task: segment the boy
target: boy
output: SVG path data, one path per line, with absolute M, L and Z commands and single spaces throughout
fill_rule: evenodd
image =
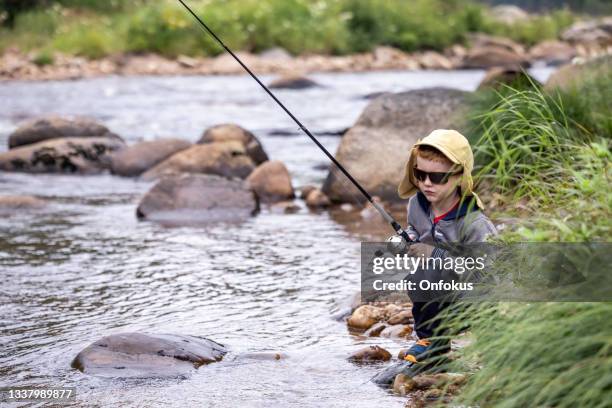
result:
M 489 236 L 497 233 L 495 227 L 482 211 L 484 207 L 480 199 L 473 191 L 473 182 L 471 174 L 473 167 L 473 154 L 467 139 L 456 130 L 436 130 L 415 144 L 410 153 L 403 178 L 398 188 L 398 193 L 401 198 L 409 198 L 408 208 L 408 234 L 417 242 L 410 245 L 408 251 L 409 256 L 417 256 L 445 258 L 449 254 L 440 247 L 440 243 L 451 242 L 464 244 L 482 242 Z M 450 345 L 448 341 L 437 341 L 433 343 L 430 339 L 439 324 L 435 319 L 446 304 L 441 303 L 413 302 L 413 312 L 415 331 L 419 339 L 405 354 L 404 360 L 413 364 L 422 362 L 426 358 L 449 351 Z M 427 274 L 435 272 L 425 270 L 417 279 L 428 278 Z

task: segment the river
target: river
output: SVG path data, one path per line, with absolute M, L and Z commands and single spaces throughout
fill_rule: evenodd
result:
M 402 407 L 406 401 L 366 382 L 380 367 L 356 366 L 345 360 L 350 353 L 369 344 L 381 344 L 394 354 L 405 345 L 398 341 L 349 335 L 345 323 L 332 320 L 332 311 L 359 289 L 359 239 L 382 237 L 378 220 L 372 220 L 372 233 L 361 233 L 329 212 L 313 213 L 303 208 L 296 215 L 267 210 L 244 223 L 172 228 L 137 221 L 134 210 L 140 198 L 153 184 L 109 175 L 89 176 L 40 175 L 0 173 L 0 194 L 26 194 L 44 198 L 51 203 L 41 211 L 0 217 L 0 268 L 3 281 L 0 291 L 0 386 L 77 387 L 78 405 L 113 407 L 119 406 L 314 407 Z M 190 77 L 111 77 L 72 81 L 42 82 L 9 82 L 0 84 L 0 152 L 7 149 L 7 135 L 24 119 L 42 114 L 85 115 L 97 118 L 129 143 L 171 136 L 196 141 L 207 127 L 221 123 L 237 123 L 257 134 L 270 158 L 282 160 L 291 172 L 294 186 L 323 182 L 327 160 L 252 80 L 245 76 Z M 118 380 L 90 377 L 70 368 L 71 359 L 85 346 L 105 335 L 127 331 L 203 335 L 228 346 L 232 352 L 224 362 L 204 366 L 188 379 L 160 380 Z M 422 71 L 311 75 L 324 87 L 301 91 L 278 90 L 278 97 L 315 133 L 336 132 L 351 126 L 368 102 L 363 95 L 383 91 L 400 91 L 438 85 L 473 91 L 485 73 L 481 71 L 426 72 Z M 289 358 L 279 361 L 231 361 L 237 353 L 264 350 L 283 351 Z M 323 134 L 322 143 L 334 153 L 340 137 Z M 542 81 L 552 70 L 540 69 L 531 72 Z

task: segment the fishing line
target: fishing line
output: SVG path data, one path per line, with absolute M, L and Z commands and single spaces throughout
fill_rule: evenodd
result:
M 242 61 L 208 26 L 183 0 L 178 0 L 181 4 L 195 19 L 204 30 L 230 55 L 236 60 L 239 64 L 261 87 L 287 114 L 298 126 L 319 148 L 331 161 L 351 182 L 372 205 L 378 212 L 407 243 L 411 242 L 407 232 L 403 230 L 398 222 L 388 213 L 384 209 L 380 204 L 376 202 L 373 198 L 361 185 L 329 152 L 316 138 L 285 106 L 270 90 Z

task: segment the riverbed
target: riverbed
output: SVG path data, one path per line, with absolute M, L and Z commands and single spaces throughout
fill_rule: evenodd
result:
M 136 221 L 135 210 L 139 199 L 153 184 L 109 175 L 88 176 L 38 175 L 0 173 L 0 194 L 31 194 L 50 202 L 43 210 L 0 217 L 0 267 L 3 283 L 0 289 L 0 386 L 77 387 L 78 404 L 101 406 L 253 406 L 342 407 L 403 406 L 405 401 L 367 382 L 380 367 L 354 365 L 345 360 L 350 353 L 369 344 L 380 344 L 394 353 L 407 345 L 399 341 L 349 335 L 345 323 L 334 320 L 331 314 L 359 288 L 359 240 L 381 238 L 380 221 L 372 220 L 372 229 L 356 229 L 330 212 L 314 213 L 304 207 L 293 215 L 267 208 L 247 222 L 193 227 L 167 228 L 153 223 Z M 21 120 L 45 114 L 84 115 L 96 118 L 130 143 L 162 137 L 180 137 L 195 142 L 207 127 L 221 123 L 236 123 L 254 132 L 271 158 L 285 162 L 296 187 L 323 182 L 328 161 L 251 79 L 245 76 L 183 77 L 110 77 L 72 81 L 0 83 L 0 152 L 7 149 L 7 136 Z M 127 331 L 190 334 L 208 337 L 228 346 L 231 352 L 223 362 L 202 367 L 188 379 L 158 380 L 118 380 L 90 377 L 70 368 L 70 362 L 80 349 L 105 335 Z M 341 138 L 334 134 L 351 126 L 369 101 L 365 96 L 375 92 L 395 92 L 433 86 L 474 90 L 484 75 L 484 71 L 390 72 L 323 74 L 310 76 L 323 86 L 303 91 L 278 90 L 278 97 L 315 133 L 333 154 Z M 239 353 L 265 350 L 285 352 L 289 358 L 278 361 L 232 360 Z M 552 70 L 540 69 L 532 72 L 537 79 L 545 80 Z

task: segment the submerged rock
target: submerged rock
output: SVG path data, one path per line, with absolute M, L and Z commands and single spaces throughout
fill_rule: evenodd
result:
M 15 148 L 0 154 L 0 170 L 8 171 L 34 173 L 78 173 L 93 174 L 102 172 L 110 167 L 110 154 L 126 147 L 122 140 L 103 137 L 87 138 L 77 138 L 53 139 Z
M 272 161 L 267 161 L 259 166 L 250 174 L 246 180 L 250 187 L 257 195 L 261 202 L 270 203 L 287 200 L 294 198 L 294 192 L 291 181 L 291 177 L 285 165 L 281 161 L 276 160 Z
M 348 359 L 349 361 L 356 362 L 384 361 L 389 361 L 391 358 L 391 354 L 385 349 L 379 346 L 373 345 L 374 346 L 369 346 L 359 350 L 352 354 Z
M 387 201 L 399 201 L 397 190 L 410 149 L 417 139 L 422 138 L 437 128 L 454 128 L 461 118 L 467 93 L 459 90 L 440 88 L 431 88 L 392 94 L 386 94 L 370 102 L 353 127 L 343 136 L 335 156 L 363 186 L 370 193 Z M 329 172 L 322 189 L 332 202 L 354 202 L 358 200 L 366 201 L 340 171 L 334 167 Z
M 262 145 L 258 139 L 249 131 L 237 125 L 231 124 L 220 124 L 207 129 L 197 143 L 200 144 L 205 144 L 221 142 L 236 141 L 242 143 L 245 148 L 247 153 L 256 165 L 258 165 L 268 160 L 268 156 L 264 150 Z
M 105 137 L 122 141 L 120 137 L 114 134 L 106 127 L 89 118 L 78 118 L 70 119 L 54 116 L 33 119 L 22 124 L 9 136 L 8 143 L 10 149 L 51 139 L 66 138 Z
M 220 361 L 227 352 L 224 346 L 211 340 L 202 337 L 167 334 L 123 333 L 105 337 L 93 343 L 80 352 L 70 365 L 86 374 L 105 377 L 138 378 L 165 377 L 174 377 L 187 375 L 195 369 L 202 365 Z
M 244 181 L 211 175 L 184 174 L 165 177 L 160 181 L 144 196 L 139 205 L 136 212 L 138 218 L 179 225 L 190 224 L 194 222 L 202 223 L 222 221 L 241 221 L 255 214 L 259 209 L 259 204 L 256 197 Z
M 252 172 L 255 167 L 253 162 L 247 154 L 245 149 L 242 143 L 235 141 L 206 144 L 202 145 L 198 144 L 177 153 L 165 160 L 143 174 L 142 177 L 146 180 L 153 180 L 164 176 L 181 174 L 181 173 L 204 174 L 212 174 L 227 177 L 232 177 L 245 178 Z
M 45 207 L 46 203 L 44 200 L 31 196 L 10 195 L 12 196 L 0 196 L 0 215 L 4 215 L 17 212 L 41 209 Z
M 142 142 L 126 148 L 112 155 L 111 160 L 111 172 L 120 176 L 133 177 L 141 175 L 141 174 L 174 154 L 190 147 L 191 143 L 182 139 L 170 138 Z
M 276 79 L 267 86 L 272 89 L 289 89 L 298 90 L 311 88 L 320 86 L 319 84 L 309 78 L 297 75 L 288 75 Z

